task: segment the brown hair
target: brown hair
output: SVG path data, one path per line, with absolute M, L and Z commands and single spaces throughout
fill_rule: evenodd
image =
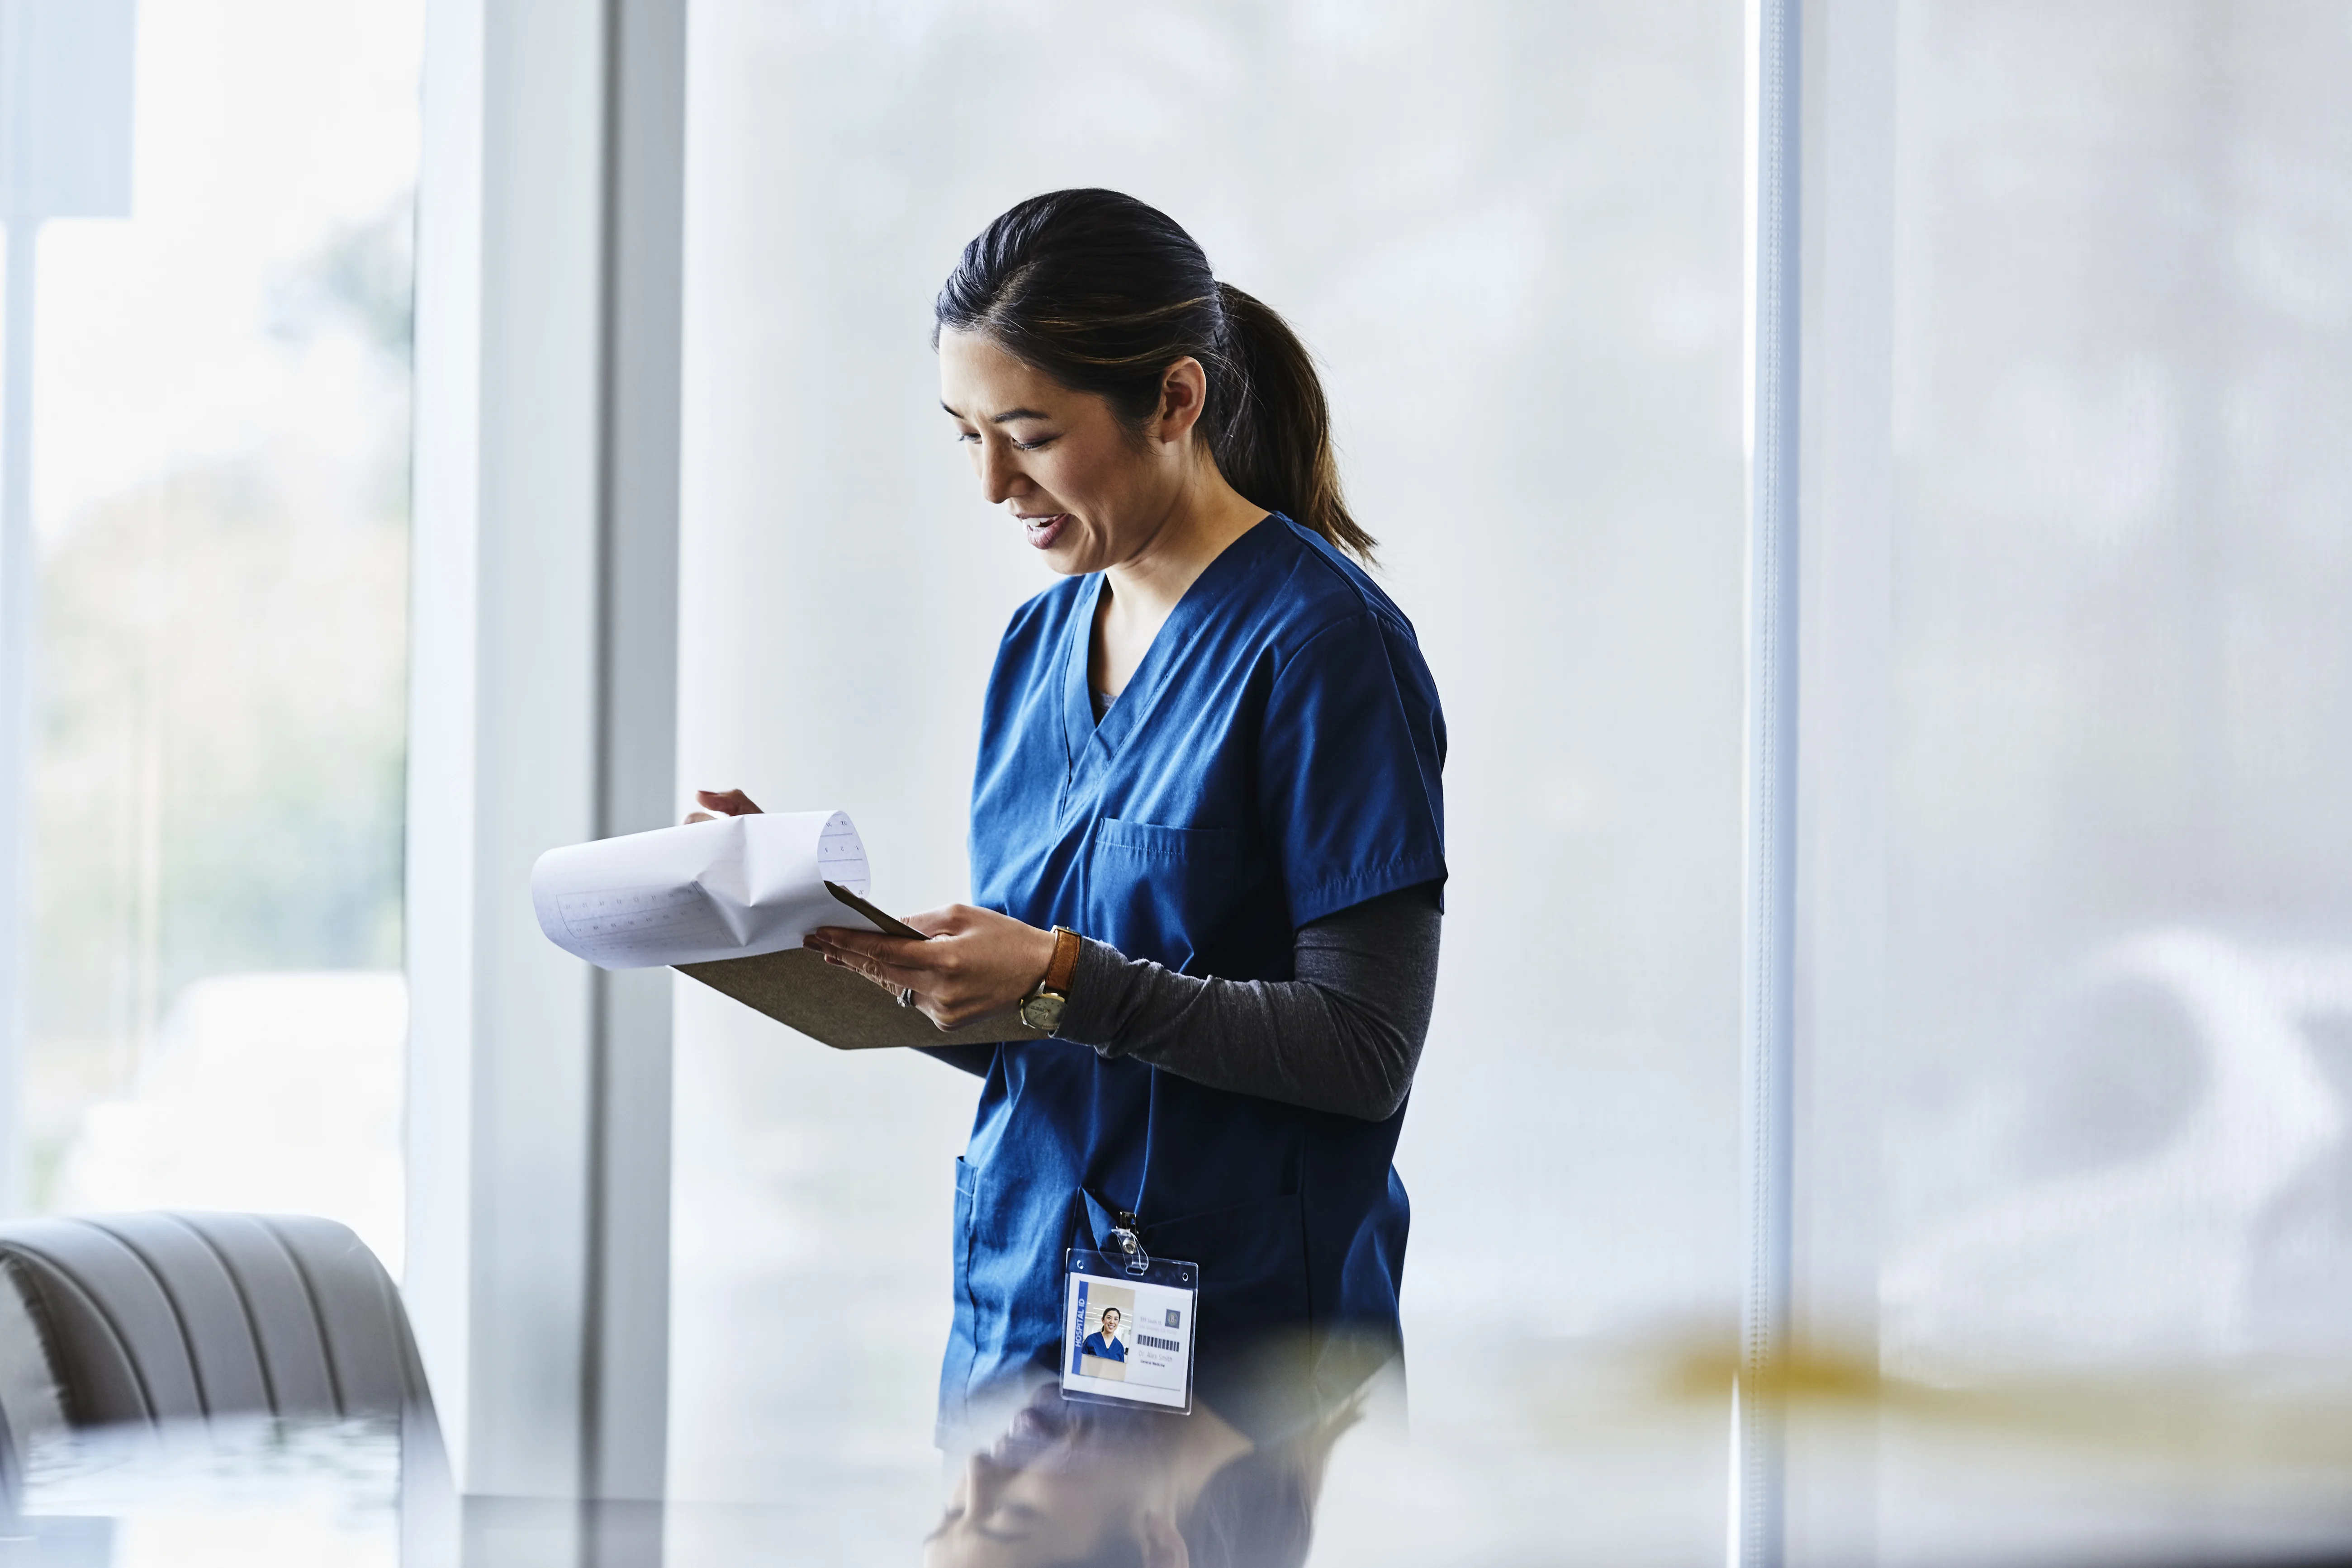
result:
M 1226 481 L 1251 502 L 1280 512 L 1368 562 L 1376 542 L 1346 510 L 1330 437 L 1328 405 L 1309 353 L 1279 314 L 1258 300 L 1214 279 L 1203 250 L 1178 223 L 1137 199 L 1105 189 L 1071 189 L 1033 197 L 1008 210 L 969 243 L 936 300 L 934 342 L 940 328 L 975 332 L 1072 390 L 1100 395 L 1129 426 L 1140 426 L 1158 409 L 1166 369 L 1186 356 L 1203 365 L 1209 387 L 1201 422 L 1212 455 Z

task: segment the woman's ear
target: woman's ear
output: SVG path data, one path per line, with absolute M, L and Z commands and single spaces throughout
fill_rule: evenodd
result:
M 1179 441 L 1196 426 L 1205 406 L 1206 381 L 1204 369 L 1198 360 L 1188 356 L 1173 362 L 1163 374 L 1160 403 L 1157 417 L 1159 438 L 1165 442 Z
M 1183 1536 L 1171 1518 L 1156 1510 L 1148 1510 L 1139 1519 L 1138 1531 L 1143 1568 L 1189 1568 L 1189 1549 Z

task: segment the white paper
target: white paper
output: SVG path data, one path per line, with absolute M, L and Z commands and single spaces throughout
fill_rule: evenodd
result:
M 869 884 L 866 852 L 851 819 L 844 813 L 821 811 L 728 817 L 550 850 L 541 857 L 532 872 L 532 897 L 541 930 L 557 946 L 602 968 L 614 970 L 712 961 L 796 948 L 809 931 L 824 926 L 877 930 L 823 886 L 829 879 L 863 897 Z

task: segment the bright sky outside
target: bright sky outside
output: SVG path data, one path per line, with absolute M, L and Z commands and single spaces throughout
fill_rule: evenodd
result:
M 381 429 L 372 399 L 355 395 L 371 368 L 347 335 L 328 334 L 307 350 L 270 336 L 267 314 L 271 281 L 317 250 L 338 226 L 375 218 L 415 180 L 421 0 L 139 0 L 132 218 L 57 221 L 44 228 L 37 304 L 35 477 L 37 525 L 51 535 L 84 506 L 184 460 L 238 453 L 271 438 L 292 438 L 324 453 L 356 448 Z

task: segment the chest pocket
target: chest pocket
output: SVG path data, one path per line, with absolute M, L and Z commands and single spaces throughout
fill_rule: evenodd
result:
M 1265 877 L 1241 829 L 1182 828 L 1107 818 L 1097 822 L 1088 868 L 1087 914 L 1096 933 L 1127 954 L 1181 969 L 1231 921 L 1235 911 L 1258 890 Z

